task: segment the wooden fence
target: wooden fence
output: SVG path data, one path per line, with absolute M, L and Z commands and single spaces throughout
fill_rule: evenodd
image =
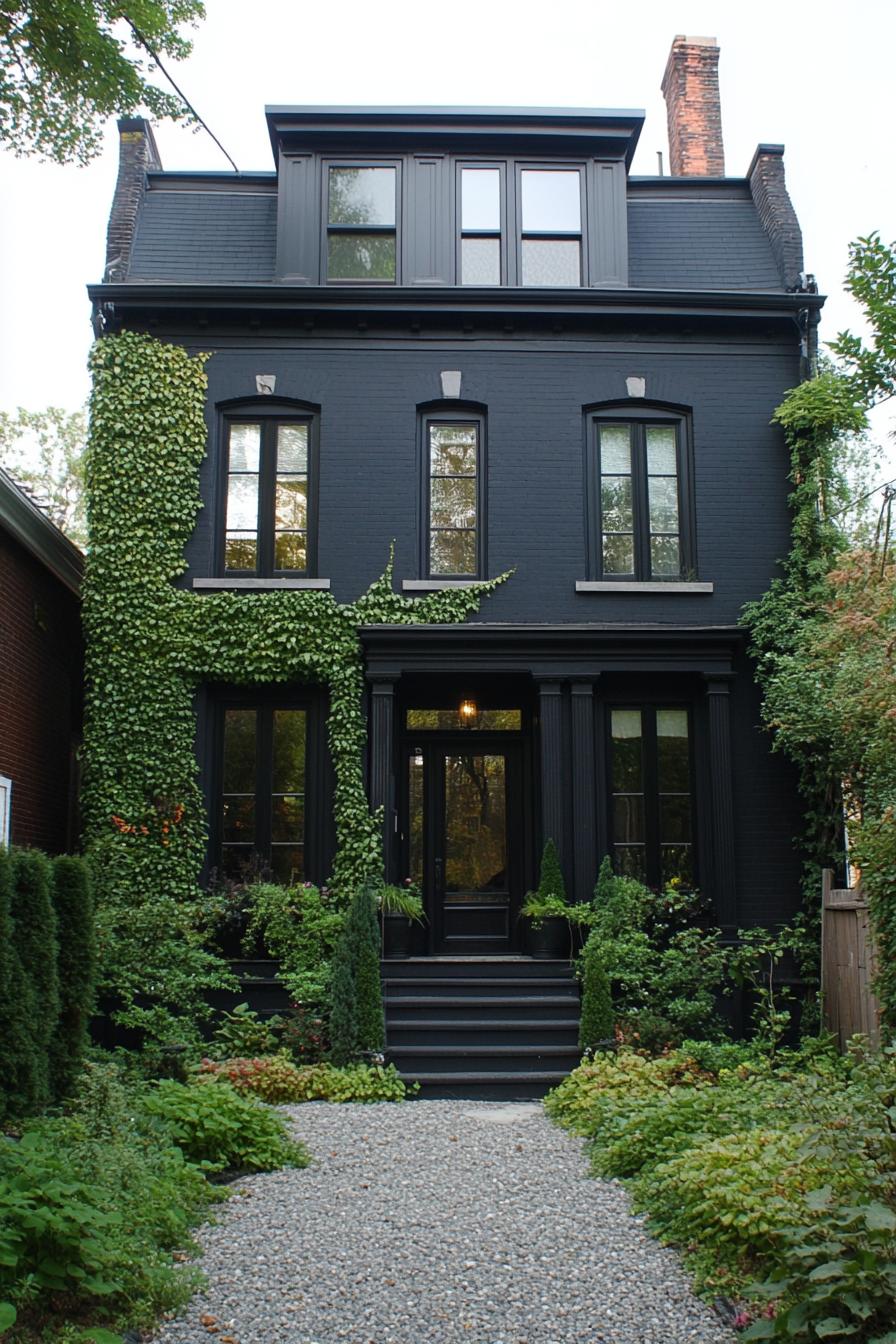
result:
M 834 889 L 832 869 L 824 869 L 822 878 L 821 982 L 825 1023 L 829 1030 L 837 1035 L 841 1050 L 851 1035 L 858 1033 L 866 1035 L 875 1047 L 880 1044 L 880 1006 L 871 986 L 875 972 L 875 949 L 869 922 L 868 905 L 860 889 Z

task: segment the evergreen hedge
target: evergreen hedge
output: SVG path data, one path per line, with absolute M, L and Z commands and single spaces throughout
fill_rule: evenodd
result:
M 0 847 L 0 1118 L 21 1113 L 28 1108 L 36 1094 L 35 1057 L 29 1019 L 30 990 L 25 977 L 18 949 L 13 940 L 13 871 L 11 857 L 7 849 Z
M 22 1099 L 25 1112 L 36 1111 L 46 1106 L 51 1099 L 48 1055 L 49 1047 L 59 1013 L 56 918 L 51 897 L 52 869 L 48 858 L 38 850 L 12 850 L 12 946 L 19 955 L 25 980 L 23 997 L 34 1065 L 27 1090 Z
M 49 1050 L 50 1088 L 54 1100 L 59 1100 L 69 1093 L 81 1066 L 88 1040 L 88 1026 L 95 1000 L 96 948 L 92 886 L 86 862 L 80 856 L 59 856 L 53 863 L 53 900 L 57 924 L 59 995 L 59 1012 Z
M 331 1055 L 334 1063 L 343 1066 L 363 1052 L 384 1050 L 385 1033 L 380 971 L 381 943 L 374 888 L 366 884 L 355 891 L 334 960 L 330 1025 Z
M 610 982 L 602 957 L 599 943 L 593 934 L 588 938 L 580 959 L 579 970 L 582 981 L 582 997 L 579 1038 L 579 1048 L 584 1052 L 613 1037 L 614 1031 L 614 1016 Z

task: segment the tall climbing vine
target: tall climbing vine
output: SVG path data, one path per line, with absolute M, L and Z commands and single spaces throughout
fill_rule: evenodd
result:
M 776 746 L 796 764 L 806 808 L 806 904 L 817 911 L 820 894 L 819 868 L 842 859 L 845 814 L 851 853 L 870 901 L 880 956 L 879 992 L 887 1025 L 896 1030 L 896 597 L 896 573 L 891 554 L 889 493 L 876 531 L 858 540 L 842 525 L 857 486 L 847 470 L 856 436 L 864 430 L 869 407 L 896 394 L 896 244 L 888 246 L 874 234 L 853 244 L 847 287 L 863 305 L 872 336 L 872 345 L 845 333 L 830 345 L 839 362 L 789 392 L 775 414 L 791 451 L 793 541 L 780 578 L 744 614 L 763 692 L 763 717 Z
M 184 549 L 200 509 L 199 472 L 206 449 L 204 358 L 144 335 L 128 332 L 98 340 L 90 357 L 93 382 L 87 476 L 89 547 L 84 586 L 88 686 L 85 733 L 84 809 L 85 839 L 96 877 L 102 975 L 119 1020 L 165 1041 L 185 1037 L 202 1014 L 204 991 L 223 977 L 223 965 L 203 949 L 197 914 L 203 905 L 197 882 L 205 851 L 206 825 L 195 755 L 194 693 L 204 680 L 241 685 L 300 682 L 324 685 L 329 693 L 328 741 L 335 775 L 336 854 L 332 883 L 346 896 L 356 884 L 381 872 L 380 819 L 369 809 L 362 774 L 366 733 L 363 712 L 364 671 L 359 625 L 462 622 L 502 578 L 410 599 L 393 591 L 392 562 L 356 601 L 344 605 L 322 590 L 196 594 L 174 586 L 185 569 Z

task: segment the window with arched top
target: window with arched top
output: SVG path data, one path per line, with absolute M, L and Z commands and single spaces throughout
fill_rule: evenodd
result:
M 266 577 L 315 575 L 317 553 L 316 516 L 319 409 L 305 402 L 260 397 L 219 406 L 222 417 L 223 464 L 220 551 L 220 570 L 225 575 Z
M 588 409 L 586 475 L 588 491 L 588 541 L 590 574 L 596 579 L 673 582 L 696 577 L 696 557 L 690 415 L 685 407 L 655 403 L 634 405 L 631 400 Z

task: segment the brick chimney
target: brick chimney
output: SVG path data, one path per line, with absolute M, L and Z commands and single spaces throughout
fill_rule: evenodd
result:
M 108 224 L 104 281 L 111 282 L 125 279 L 127 275 L 137 216 L 145 188 L 145 173 L 162 167 L 150 122 L 141 117 L 119 118 L 119 171 Z
M 725 173 L 718 77 L 719 48 L 715 37 L 697 37 L 677 35 L 673 41 L 661 86 L 667 108 L 670 171 L 673 176 L 696 176 L 723 177 Z

